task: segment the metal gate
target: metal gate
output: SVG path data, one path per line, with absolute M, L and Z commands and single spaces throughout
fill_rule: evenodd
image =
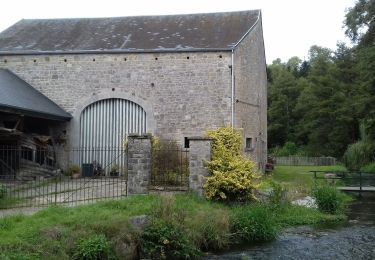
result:
M 126 155 L 124 147 L 126 138 L 129 133 L 136 133 L 141 134 L 146 132 L 146 114 L 143 108 L 139 105 L 128 100 L 113 98 L 98 101 L 86 107 L 82 113 L 80 119 L 80 151 L 80 163 L 82 167 L 86 165 L 100 165 L 103 170 L 105 175 L 108 175 L 112 168 L 117 168 L 120 173 L 126 171 Z

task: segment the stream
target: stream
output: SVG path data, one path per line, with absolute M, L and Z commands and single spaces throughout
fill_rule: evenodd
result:
M 219 254 L 210 255 L 204 258 L 208 260 L 225 259 L 295 259 L 301 260 L 312 259 L 316 260 L 319 259 L 356 259 L 375 259 L 375 194 L 364 194 L 362 198 L 359 198 L 350 205 L 349 222 L 344 224 L 333 226 L 322 226 L 314 227 L 304 226 L 286 229 L 279 235 L 277 239 L 271 242 L 247 246 Z

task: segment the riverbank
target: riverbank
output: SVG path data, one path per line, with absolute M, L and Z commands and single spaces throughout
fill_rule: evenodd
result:
M 132 225 L 130 221 L 134 216 L 149 216 L 146 221 L 151 225 L 155 220 L 161 229 L 154 229 L 157 242 L 160 237 L 171 235 L 160 242 L 167 249 L 177 231 L 182 235 L 174 240 L 180 239 L 196 250 L 198 256 L 200 250 L 218 250 L 242 241 L 255 242 L 262 240 L 270 240 L 277 236 L 282 228 L 293 226 L 342 221 L 346 216 L 324 214 L 316 210 L 288 204 L 278 205 L 269 205 L 257 203 L 232 206 L 206 201 L 191 194 L 164 198 L 157 195 L 133 196 L 120 200 L 104 202 L 71 208 L 59 207 L 51 207 L 43 210 L 31 216 L 11 216 L 0 219 L 0 258 L 17 259 L 71 259 L 84 249 L 85 241 L 102 241 L 101 244 L 108 245 L 108 253 L 115 258 L 122 259 L 129 256 L 129 251 L 134 250 L 148 239 L 137 226 Z M 161 232 L 167 227 L 174 232 L 165 234 Z M 94 240 L 98 238 L 103 240 Z
M 286 229 L 273 241 L 266 243 L 259 243 L 255 245 L 249 245 L 219 254 L 206 256 L 205 260 L 228 259 L 305 259 L 309 260 L 324 259 L 375 259 L 375 196 L 370 194 L 366 194 L 361 197 L 351 202 L 349 206 L 348 217 L 348 221 L 334 224 L 325 223 L 321 223 L 317 225 L 309 226 L 290 227 Z

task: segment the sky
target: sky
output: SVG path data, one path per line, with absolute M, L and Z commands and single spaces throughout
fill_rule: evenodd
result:
M 344 33 L 343 23 L 346 8 L 354 6 L 355 0 L 224 0 L 187 0 L 183 1 L 175 0 L 108 0 L 102 1 L 92 0 L 88 1 L 76 0 L 13 0 L 2 2 L 0 16 L 0 32 L 22 19 L 67 18 L 96 17 L 108 17 L 150 15 L 175 14 L 198 13 L 231 11 L 261 9 L 266 57 L 268 64 L 279 57 L 284 62 L 295 55 L 302 59 L 308 59 L 308 49 L 313 45 L 317 45 L 335 50 L 338 40 L 350 44 Z

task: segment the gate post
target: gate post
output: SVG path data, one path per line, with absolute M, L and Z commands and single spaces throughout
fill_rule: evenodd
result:
M 143 194 L 148 193 L 148 189 L 150 180 L 151 172 L 151 135 L 145 135 L 129 134 L 128 137 L 128 182 L 127 184 L 128 194 Z
M 196 191 L 199 196 L 203 196 L 203 186 L 205 182 L 205 179 L 209 174 L 208 170 L 205 165 L 206 161 L 211 160 L 211 145 L 212 139 L 204 137 L 190 137 L 189 140 L 189 186 L 190 190 Z

